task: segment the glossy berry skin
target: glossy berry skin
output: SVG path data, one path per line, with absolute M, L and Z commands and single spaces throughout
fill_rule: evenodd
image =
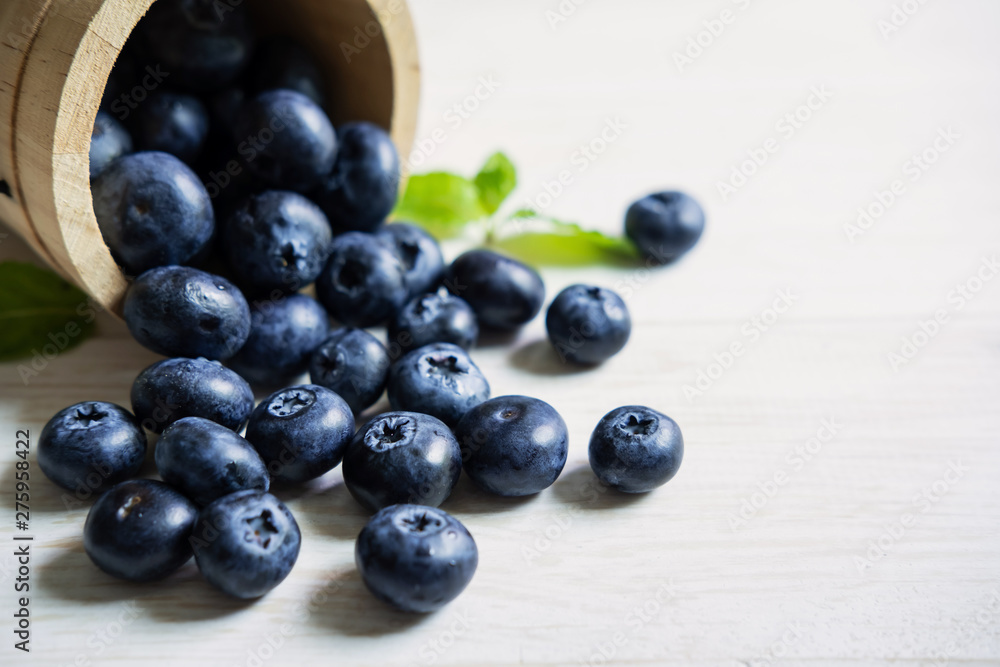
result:
M 199 505 L 204 506 L 223 496 L 243 490 L 268 491 L 270 482 L 267 469 L 255 449 L 244 439 L 228 428 L 199 417 L 185 417 L 169 426 L 157 442 L 154 454 L 157 469 L 162 479 Z
M 454 430 L 461 447 L 465 470 L 472 480 L 482 489 L 501 496 L 522 496 L 535 494 L 552 485 L 558 477 L 566 463 L 568 452 L 568 432 L 564 421 L 552 406 L 538 399 L 516 395 L 498 397 L 485 402 L 469 411 Z
M 317 296 L 334 319 L 347 326 L 362 327 L 377 326 L 395 314 L 406 302 L 408 295 L 405 268 L 393 250 L 373 235 L 356 232 L 351 232 L 335 237 L 330 258 L 316 282 Z
M 304 192 L 309 191 L 332 169 L 338 149 L 337 135 L 325 112 L 305 95 L 291 90 L 269 90 L 249 100 L 241 108 L 235 121 L 235 139 L 246 159 L 250 170 L 271 188 Z
M 351 328 L 342 328 L 333 332 L 313 353 L 310 363 L 310 378 L 313 383 L 328 388 L 342 397 L 348 404 L 355 416 L 378 401 L 385 387 L 391 361 L 387 351 L 379 340 L 363 329 Z
M 202 575 L 214 586 L 225 593 L 238 598 L 249 599 L 261 597 L 281 583 L 291 571 L 297 559 L 301 544 L 301 534 L 292 512 L 279 500 L 267 492 L 247 490 L 225 496 L 203 508 L 192 536 L 195 558 Z
M 633 203 L 626 213 L 625 228 L 627 237 L 633 241 L 642 256 L 659 264 L 667 263 L 683 255 L 697 243 L 703 233 L 705 222 L 704 212 L 696 200 L 682 192 L 668 191 L 650 195 Z
M 250 308 L 252 322 L 247 342 L 229 362 L 230 367 L 252 384 L 263 387 L 274 387 L 288 384 L 306 371 L 313 352 L 329 334 L 329 322 L 326 311 L 311 297 L 301 294 L 294 294 L 275 301 L 253 302 Z
M 299 483 L 315 478 L 334 468 L 341 460 L 348 443 L 354 435 L 354 417 L 347 403 L 335 393 L 323 387 L 307 384 L 284 389 L 270 395 L 260 403 L 251 415 L 246 432 L 246 438 L 262 457 L 274 481 L 284 483 Z
M 92 134 L 89 152 L 89 171 L 91 181 L 101 174 L 115 159 L 132 152 L 133 148 L 133 142 L 131 136 L 124 126 L 108 113 L 104 111 L 98 111 Z
M 286 293 L 294 292 L 312 283 L 325 265 L 331 249 L 332 233 L 326 218 L 317 206 L 301 195 L 285 191 L 267 191 L 250 197 L 228 219 L 224 228 L 224 245 L 229 266 L 236 280 L 247 292 L 258 294 L 274 290 Z
M 396 204 L 400 180 L 400 161 L 394 144 L 386 131 L 369 122 L 356 122 L 343 125 L 338 129 L 339 149 L 332 171 L 323 178 L 313 196 L 326 213 L 336 232 L 353 231 L 373 232 L 385 219 Z
M 169 83 L 200 91 L 212 91 L 233 81 L 244 68 L 250 57 L 254 39 L 249 14 L 239 3 L 226 3 L 221 12 L 217 0 L 157 0 L 140 25 L 143 42 L 151 61 L 161 64 L 164 70 L 170 72 Z
M 387 388 L 388 398 L 393 409 L 424 413 L 435 417 L 452 427 L 472 408 L 489 398 L 490 392 L 488 381 L 463 348 L 449 343 L 435 343 L 414 350 L 395 363 L 390 369 Z
M 545 297 L 544 283 L 537 272 L 523 263 L 488 250 L 473 250 L 460 255 L 450 266 L 445 279 L 445 285 L 452 293 L 468 302 L 476 314 L 480 326 L 500 330 L 514 330 L 532 320 L 540 311 Z
M 462 465 L 459 445 L 449 428 L 440 420 L 425 414 L 409 412 L 389 412 L 377 416 L 361 427 L 348 446 L 343 461 L 344 482 L 352 496 L 366 509 L 373 511 L 399 503 L 414 503 L 437 507 L 450 495 L 460 477 Z
M 425 613 L 439 609 L 457 597 L 470 583 L 478 564 L 478 551 L 475 541 L 462 523 L 442 510 L 418 505 L 395 505 L 381 510 L 370 519 L 358 537 L 355 549 L 355 560 L 363 581 L 375 597 L 403 611 Z
M 437 241 L 423 229 L 409 223 L 392 223 L 381 226 L 374 234 L 394 248 L 406 271 L 406 279 L 410 298 L 435 290 L 439 284 L 445 271 L 445 265 L 441 249 Z
M 104 239 L 116 261 L 131 275 L 137 275 L 153 267 L 188 263 L 206 247 L 212 237 L 215 227 L 214 211 L 207 191 L 194 172 L 174 156 L 160 152 L 141 152 L 126 155 L 109 164 L 92 183 L 92 191 L 94 211 Z
M 615 292 L 603 288 L 577 284 L 568 287 L 560 292 L 549 307 L 546 317 L 546 326 L 548 337 L 561 360 L 581 364 L 599 364 L 621 351 L 629 339 L 631 331 L 631 319 L 626 304 Z
M 178 569 L 191 558 L 192 550 L 189 540 L 198 517 L 198 508 L 193 502 L 165 483 L 146 479 L 121 482 L 103 494 L 90 509 L 85 523 L 83 540 L 86 553 L 99 568 L 111 576 L 135 582 L 141 582 L 162 579 Z
M 272 37 L 258 45 L 248 68 L 249 86 L 256 93 L 276 89 L 290 89 L 306 96 L 318 105 L 323 105 L 325 96 L 325 85 L 322 71 L 313 57 L 295 41 L 285 37 Z
M 438 342 L 451 343 L 468 350 L 474 345 L 478 337 L 479 330 L 475 314 L 465 301 L 453 295 L 442 287 L 436 292 L 421 295 L 408 302 L 390 322 L 387 333 L 390 350 L 404 353 L 422 346 Z
M 158 434 L 171 424 L 186 417 L 202 417 L 233 431 L 238 431 L 246 421 L 254 406 L 254 396 L 249 384 L 240 376 L 217 361 L 203 359 L 174 358 L 159 361 L 141 371 L 133 383 L 131 391 L 131 404 L 137 418 L 145 428 Z
M 140 424 L 130 412 L 114 403 L 87 401 L 64 408 L 51 418 L 43 429 L 38 441 L 37 460 L 42 471 L 51 481 L 68 490 L 86 490 L 85 496 L 95 491 L 100 492 L 137 474 L 144 460 L 147 441 Z
M 136 141 L 140 149 L 146 151 L 159 151 L 171 154 L 188 164 L 192 164 L 200 154 L 207 138 L 209 127 L 209 118 L 207 109 L 198 98 L 190 95 L 165 91 L 156 91 L 139 108 L 135 122 Z
M 125 297 L 123 311 L 125 321 L 134 338 L 145 347 L 159 354 L 170 357 L 226 359 L 232 356 L 244 345 L 250 333 L 250 309 L 241 292 L 228 280 L 196 269 L 180 266 L 167 266 L 150 270 L 139 276 L 130 287 Z
M 640 493 L 649 491 L 666 483 L 675 475 L 682 461 L 684 446 L 680 428 L 675 421 L 663 414 L 644 406 L 624 406 L 611 411 L 602 418 L 593 432 L 589 446 L 589 459 L 593 471 L 602 482 L 625 493 Z

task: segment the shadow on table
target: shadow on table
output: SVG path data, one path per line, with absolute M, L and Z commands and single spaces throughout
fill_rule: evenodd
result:
M 298 496 L 293 510 L 300 521 L 306 522 L 323 535 L 338 539 L 349 540 L 356 539 L 361 530 L 372 514 L 363 508 L 350 494 L 344 482 L 340 480 L 320 492 Z M 286 498 L 279 492 L 275 494 L 285 502 Z
M 216 590 L 201 577 L 193 559 L 167 578 L 158 582 L 132 583 L 113 578 L 96 568 L 80 544 L 65 549 L 54 559 L 40 567 L 37 577 L 38 587 L 54 598 L 83 603 L 101 603 L 120 602 L 124 604 L 135 603 L 138 608 L 137 615 L 146 614 L 166 622 L 186 622 L 207 620 L 222 617 L 248 607 L 255 602 L 230 597 Z
M 540 375 L 570 375 L 584 373 L 593 370 L 594 366 L 574 364 L 563 360 L 549 341 L 545 339 L 526 344 L 513 351 L 509 358 L 511 364 L 516 368 Z
M 441 509 L 454 514 L 489 514 L 513 510 L 529 504 L 537 498 L 537 494 L 529 496 L 515 497 L 505 497 L 488 493 L 480 488 L 463 472 L 456 487 L 448 498 L 441 504 Z
M 397 610 L 375 598 L 366 588 L 356 568 L 349 568 L 323 585 L 322 591 L 325 595 L 321 598 L 313 596 L 318 602 L 309 617 L 309 622 L 322 630 L 335 632 L 342 635 L 372 637 L 402 632 L 422 623 L 433 615 L 408 613 Z
M 623 493 L 606 485 L 595 476 L 589 465 L 581 465 L 562 474 L 552 487 L 553 496 L 559 501 L 568 504 L 575 505 L 584 510 L 604 510 L 637 504 L 650 494 L 633 494 Z

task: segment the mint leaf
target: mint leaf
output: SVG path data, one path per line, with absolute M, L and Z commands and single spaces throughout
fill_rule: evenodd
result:
M 60 351 L 72 348 L 90 336 L 94 328 L 94 309 L 89 305 L 87 295 L 50 271 L 25 263 L 9 261 L 0 263 L 0 283 L 4 289 L 0 290 L 0 362 L 30 357 L 50 344 Z
M 479 198 L 482 205 L 487 214 L 492 215 L 498 210 L 502 203 L 515 188 L 517 184 L 516 168 L 506 155 L 500 151 L 490 156 L 476 177 L 474 182 L 479 191 Z
M 438 239 L 445 239 L 459 235 L 466 223 L 484 218 L 487 214 L 480 201 L 478 188 L 473 182 L 461 176 L 445 172 L 434 172 L 426 174 L 410 176 L 404 192 L 391 215 L 392 219 L 413 222 L 423 227 Z
M 494 248 L 535 266 L 580 266 L 600 264 L 625 265 L 636 265 L 640 258 L 634 246 L 628 239 L 608 236 L 600 232 L 582 229 L 578 224 L 549 219 L 521 217 L 516 223 L 510 222 L 506 225 L 507 235 L 501 227 L 501 234 L 491 241 Z M 510 228 L 517 228 L 516 232 L 510 233 Z

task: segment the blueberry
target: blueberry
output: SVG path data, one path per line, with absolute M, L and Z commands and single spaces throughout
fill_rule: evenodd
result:
M 249 59 L 253 44 L 253 34 L 250 18 L 245 6 L 235 3 L 220 4 L 217 0 L 156 0 L 140 26 L 142 41 L 152 61 L 159 63 L 169 74 L 170 83 L 201 91 L 213 90 L 232 82 L 241 72 Z
M 344 453 L 343 469 L 344 481 L 351 495 L 368 510 L 373 511 L 399 503 L 414 503 L 437 507 L 449 496 L 459 479 L 462 467 L 461 454 L 458 443 L 449 428 L 440 420 L 425 414 L 409 412 L 389 412 L 377 416 L 360 428 Z
M 538 399 L 524 396 L 503 396 L 486 401 L 468 412 L 455 429 L 456 436 L 461 446 L 465 470 L 472 480 L 484 490 L 503 496 L 523 496 L 537 493 L 553 484 L 565 465 L 568 453 L 568 432 L 564 421 L 552 406 Z
M 329 334 L 329 323 L 326 311 L 311 296 L 294 294 L 274 301 L 253 302 L 250 307 L 251 321 L 250 333 L 246 343 L 230 361 L 229 365 L 249 382 L 262 387 L 274 387 L 286 384 L 306 372 L 311 356 L 315 350 Z
M 236 139 L 242 154 L 250 153 L 254 159 L 247 158 L 248 167 L 270 187 L 303 192 L 310 190 L 332 169 L 338 148 L 337 136 L 325 112 L 305 95 L 291 90 L 273 90 L 261 93 L 244 104 L 237 116 L 235 125 Z
M 390 362 L 388 352 L 378 339 L 363 329 L 351 328 L 342 328 L 333 332 L 314 352 L 310 364 L 310 378 L 313 383 L 328 388 L 341 396 L 355 414 L 359 414 L 377 401 L 385 388 Z
M 355 560 L 364 583 L 375 597 L 404 611 L 425 613 L 439 609 L 459 595 L 469 585 L 478 564 L 478 551 L 475 541 L 462 523 L 442 510 L 418 505 L 395 505 L 382 510 L 372 517 L 360 533 L 355 547 Z
M 388 339 L 391 349 L 404 352 L 436 342 L 451 343 L 468 350 L 475 344 L 479 331 L 475 314 L 466 302 L 450 293 L 443 286 L 438 292 L 421 295 L 408 302 L 390 322 L 388 328 Z
M 336 231 L 372 231 L 382 223 L 396 204 L 400 179 L 400 160 L 390 136 L 381 128 L 369 122 L 353 122 L 338 128 L 339 150 L 332 171 L 323 178 L 314 197 L 325 212 Z
M 103 111 L 98 111 L 92 133 L 89 155 L 89 171 L 91 180 L 97 178 L 115 159 L 132 152 L 133 148 L 132 138 L 124 126 L 109 114 Z
M 332 234 L 328 221 L 320 209 L 309 200 L 298 194 L 285 191 L 267 191 L 250 197 L 229 218 L 224 227 L 225 247 L 228 262 L 237 282 L 249 292 L 258 293 L 274 290 L 288 293 L 296 291 L 312 283 L 325 265 L 331 248 Z
M 144 461 L 147 441 L 139 423 L 130 412 L 113 403 L 89 401 L 75 404 L 60 411 L 49 420 L 42 431 L 38 444 L 37 461 L 42 471 L 49 479 L 65 489 L 91 492 L 104 490 L 135 475 Z
M 198 510 L 194 503 L 168 485 L 155 480 L 139 479 L 120 483 L 103 494 L 90 509 L 84 527 L 84 549 L 95 565 L 108 574 L 119 578 L 137 582 L 149 581 L 165 577 L 178 569 L 191 558 L 192 551 L 189 539 L 198 517 Z
M 268 471 L 256 450 L 244 439 L 228 428 L 199 417 L 186 417 L 171 424 L 157 442 L 154 454 L 157 470 L 164 481 L 178 489 L 185 495 L 199 505 L 204 506 L 223 496 L 239 491 L 248 490 L 268 491 L 269 487 Z
M 434 416 L 450 426 L 456 424 L 470 409 L 488 399 L 490 395 L 490 387 L 485 377 L 463 348 L 449 343 L 435 343 L 417 349 L 407 354 L 390 368 L 387 388 L 388 398 L 393 409 L 425 413 Z
M 403 264 L 406 274 L 406 280 L 411 298 L 434 290 L 440 282 L 445 268 L 442 252 L 436 240 L 421 228 L 405 223 L 384 224 L 375 234 L 395 249 Z
M 160 152 L 141 152 L 123 156 L 108 165 L 92 184 L 93 206 L 104 239 L 116 260 L 129 274 L 136 275 L 154 267 L 187 263 L 206 247 L 213 235 L 215 222 L 211 200 L 204 186 L 191 169 L 174 156 Z
M 589 447 L 589 459 L 593 471 L 602 482 L 626 493 L 640 493 L 649 491 L 666 483 L 675 475 L 682 461 L 684 445 L 680 428 L 676 422 L 664 414 L 643 406 L 624 406 L 611 411 L 600 420 L 591 437 Z
M 325 88 L 323 73 L 314 58 L 296 42 L 286 37 L 271 37 L 257 47 L 248 69 L 250 84 L 255 93 L 275 89 L 290 89 L 305 95 L 318 105 L 324 104 Z
M 159 151 L 171 154 L 183 161 L 190 164 L 194 162 L 200 154 L 205 143 L 209 128 L 209 120 L 208 111 L 198 98 L 185 94 L 170 92 L 153 92 L 138 111 L 135 124 L 136 140 L 141 150 L 150 151 Z
M 243 346 L 250 333 L 250 309 L 241 292 L 231 283 L 223 278 L 193 268 L 178 266 L 165 266 L 145 272 L 134 281 L 126 294 L 123 309 L 124 319 L 132 335 L 140 344 L 157 353 L 170 357 L 221 359 L 229 358 Z
M 354 418 L 347 403 L 335 393 L 321 386 L 307 384 L 284 389 L 269 396 L 260 403 L 251 415 L 245 437 L 260 454 L 267 466 L 273 480 L 285 483 L 299 483 L 315 478 L 334 468 L 341 460 L 348 444 L 354 433 Z
M 480 326 L 501 330 L 515 330 L 538 315 L 544 301 L 545 291 L 542 279 L 536 271 L 518 261 L 487 250 L 473 250 L 460 255 L 450 266 L 445 279 L 445 284 L 452 293 L 468 302 L 477 316 Z
M 218 362 L 205 359 L 172 358 L 156 362 L 139 373 L 132 386 L 131 401 L 133 410 L 143 426 L 156 433 L 162 433 L 165 428 L 180 419 L 187 417 L 201 417 L 217 423 L 230 430 L 238 431 L 246 421 L 254 406 L 254 398 L 251 388 L 243 378 Z
M 569 287 L 560 292 L 549 307 L 546 317 L 546 326 L 549 339 L 562 360 L 583 364 L 598 364 L 617 354 L 627 344 L 631 331 L 631 319 L 624 301 L 613 291 L 598 287 L 577 284 Z
M 213 586 L 232 596 L 245 599 L 261 597 L 281 583 L 289 574 L 297 560 L 301 543 L 301 533 L 293 515 L 283 503 L 272 495 L 260 491 L 246 490 L 222 497 L 203 509 L 200 515 L 192 537 L 195 559 L 202 574 Z
M 397 312 L 407 300 L 408 290 L 404 266 L 393 251 L 375 236 L 357 232 L 349 232 L 334 238 L 330 258 L 316 282 L 317 296 L 333 317 L 346 326 L 365 327 L 379 325 Z
M 667 263 L 681 256 L 693 247 L 701 237 L 705 223 L 704 212 L 696 200 L 684 193 L 668 191 L 650 195 L 635 202 L 628 209 L 625 220 L 625 233 L 644 257 L 658 263 Z

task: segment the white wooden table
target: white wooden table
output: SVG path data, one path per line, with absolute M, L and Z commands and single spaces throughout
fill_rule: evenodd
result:
M 675 267 L 653 272 L 606 269 L 544 271 L 550 294 L 577 280 L 617 287 L 628 297 L 636 328 L 625 352 L 597 371 L 569 373 L 546 352 L 540 318 L 511 344 L 474 351 L 496 394 L 527 393 L 549 401 L 563 414 L 571 429 L 570 463 L 553 489 L 518 503 L 486 497 L 464 481 L 445 507 L 466 523 L 480 544 L 481 566 L 467 592 L 439 614 L 414 618 L 386 610 L 364 591 L 353 567 L 353 539 L 366 519 L 334 472 L 287 499 L 305 532 L 301 559 L 286 583 L 254 605 L 229 601 L 202 582 L 192 563 L 163 583 L 137 587 L 114 582 L 89 564 L 79 539 L 87 505 L 66 512 L 57 490 L 32 468 L 31 655 L 14 651 L 13 471 L 15 430 L 28 428 L 34 441 L 53 412 L 80 399 L 110 400 L 127 405 L 131 379 L 156 358 L 131 341 L 123 325 L 102 316 L 98 336 L 53 361 L 25 387 L 14 364 L 0 365 L 0 471 L 4 505 L 0 525 L 0 663 L 7 665 L 512 665 L 978 665 L 1000 665 L 1000 281 L 989 267 L 1000 250 L 1000 69 L 1000 4 L 986 0 L 897 3 L 919 11 L 890 33 L 891 0 L 682 2 L 611 0 L 413 0 L 426 81 L 419 138 L 438 136 L 423 165 L 472 173 L 493 149 L 506 149 L 521 168 L 517 203 L 531 203 L 563 169 L 573 180 L 547 209 L 553 215 L 616 233 L 628 202 L 653 190 L 679 186 L 701 198 L 709 215 L 708 229 L 698 249 Z M 645 498 L 595 492 L 585 453 L 590 431 L 606 410 L 628 403 L 647 403 L 678 419 L 688 448 L 676 480 Z M 475 93 L 482 76 L 496 83 L 466 118 L 449 109 Z M 718 188 L 736 169 L 755 173 L 725 198 Z M 0 244 L 0 257 L 24 258 L 27 251 L 13 236 Z M 691 38 L 708 45 L 690 63 L 676 64 Z M 610 121 L 624 126 L 605 146 L 596 140 Z M 897 181 L 895 199 L 879 216 L 879 196 Z M 591 161 L 578 150 L 591 142 L 603 151 Z M 877 218 L 857 224 L 859 207 L 872 208 Z

